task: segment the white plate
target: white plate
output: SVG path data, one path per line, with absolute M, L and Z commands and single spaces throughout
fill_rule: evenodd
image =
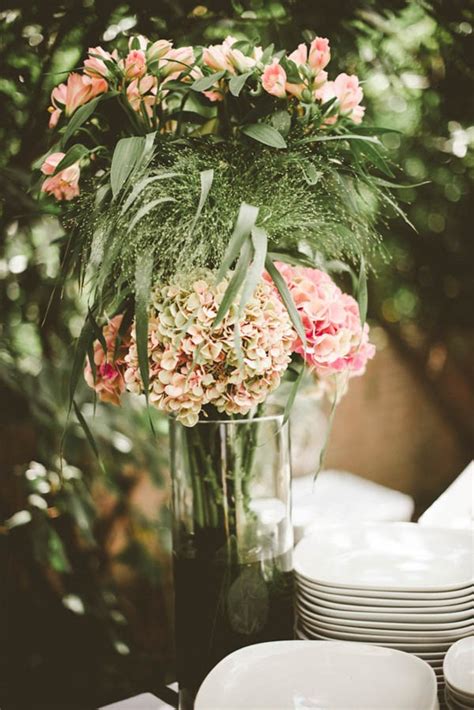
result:
M 383 643 L 387 645 L 398 644 L 442 644 L 441 650 L 447 651 L 448 647 L 464 636 L 461 634 L 446 636 L 427 635 L 423 633 L 411 632 L 406 634 L 387 631 L 388 632 L 373 633 L 370 631 L 364 631 L 356 627 L 342 626 L 330 626 L 312 621 L 308 621 L 301 616 L 299 619 L 299 625 L 310 632 L 325 635 L 329 634 L 336 635 L 340 638 L 344 638 L 366 642 Z
M 380 710 L 389 697 L 391 710 L 411 710 L 415 707 L 430 710 L 436 707 L 436 677 L 429 665 L 414 656 L 384 648 L 351 643 L 285 641 L 260 644 L 239 649 L 222 660 L 205 679 L 196 697 L 195 710 L 282 710 L 316 708 L 355 710 Z
M 472 695 L 462 693 L 453 688 L 447 681 L 446 683 L 446 688 L 452 698 L 458 702 L 474 705 L 474 696 Z
M 415 642 L 411 643 L 403 642 L 398 643 L 392 642 L 386 642 L 381 639 L 376 641 L 369 641 L 361 639 L 359 635 L 345 634 L 319 633 L 314 632 L 301 626 L 296 631 L 297 638 L 305 640 L 342 640 L 346 641 L 368 643 L 366 644 L 388 647 L 405 651 L 418 655 L 425 652 L 429 653 L 441 650 L 445 653 L 449 648 L 451 643 L 421 643 Z
M 474 596 L 470 595 L 440 602 L 436 600 L 429 601 L 401 600 L 368 599 L 353 597 L 340 597 L 333 595 L 321 594 L 298 580 L 297 587 L 298 594 L 308 601 L 314 604 L 343 611 L 361 611 L 380 613 L 450 613 L 474 608 Z
M 296 572 L 296 582 L 321 596 L 329 595 L 331 598 L 337 596 L 339 601 L 343 602 L 347 599 L 356 604 L 363 603 L 374 604 L 378 601 L 382 604 L 399 604 L 404 605 L 407 601 L 410 605 L 417 604 L 424 605 L 424 601 L 431 604 L 435 601 L 440 604 L 452 604 L 460 598 L 471 597 L 474 593 L 474 585 L 468 585 L 455 590 L 444 592 L 420 592 L 416 591 L 402 592 L 390 590 L 378 590 L 347 588 L 338 587 L 317 583 Z
M 472 701 L 465 702 L 461 700 L 454 696 L 447 685 L 445 687 L 444 694 L 445 700 L 448 710 L 472 710 L 473 706 Z
M 392 590 L 399 591 L 445 591 L 456 590 L 473 584 L 474 537 L 470 532 L 444 529 L 424 528 L 413 523 L 371 523 L 364 525 L 341 525 L 319 530 L 312 535 L 303 539 L 295 548 L 294 565 L 297 573 L 320 584 L 350 589 Z
M 444 672 L 447 683 L 457 691 L 474 697 L 474 636 L 462 639 L 451 647 L 446 655 L 444 662 Z
M 405 608 L 401 610 L 390 608 L 386 611 L 376 608 L 345 605 L 330 605 L 326 602 L 318 602 L 315 598 L 311 598 L 307 595 L 297 594 L 302 605 L 315 612 L 330 617 L 335 617 L 343 619 L 353 619 L 357 621 L 390 621 L 416 623 L 448 623 L 473 619 L 473 613 L 474 607 L 472 603 L 461 605 L 461 609 L 449 611 L 443 610 L 424 608 L 420 611 L 415 608 Z
M 328 616 L 324 614 L 315 612 L 297 601 L 296 606 L 298 615 L 309 621 L 313 621 L 324 624 L 328 626 L 351 626 L 363 632 L 375 629 L 380 631 L 401 632 L 409 631 L 418 632 L 422 635 L 427 632 L 434 632 L 433 635 L 454 636 L 468 635 L 474 632 L 474 626 L 471 621 L 470 617 L 464 620 L 447 623 L 420 623 L 378 621 L 359 620 L 354 618 L 337 616 Z

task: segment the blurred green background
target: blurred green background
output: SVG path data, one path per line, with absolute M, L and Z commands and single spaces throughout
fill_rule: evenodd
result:
M 62 80 L 60 72 L 77 67 L 89 46 L 111 47 L 130 33 L 174 39 L 177 44 L 217 42 L 230 33 L 293 49 L 307 28 L 330 38 L 333 51 L 332 70 L 358 74 L 363 80 L 369 121 L 401 131 L 383 139 L 410 182 L 430 181 L 420 188 L 400 191 L 399 197 L 417 233 L 400 219 L 384 226 L 385 253 L 371 279 L 369 312 L 381 345 L 387 342 L 449 428 L 457 449 L 431 483 L 422 461 L 412 461 L 424 485 L 410 488 L 410 481 L 383 480 L 414 495 L 419 512 L 437 496 L 474 450 L 474 277 L 474 241 L 472 237 L 473 117 L 473 68 L 469 61 L 474 15 L 467 2 L 372 2 L 368 0 L 271 1 L 259 0 L 196 3 L 185 0 L 137 0 L 127 3 L 104 0 L 11 2 L 0 14 L 0 88 L 2 112 L 0 131 L 0 305 L 0 561 L 3 574 L 0 627 L 5 634 L 0 662 L 0 705 L 4 708 L 94 707 L 145 690 L 155 690 L 173 678 L 173 661 L 166 423 L 156 415 L 157 437 L 152 438 L 144 411 L 131 400 L 120 410 L 111 406 L 94 407 L 86 387 L 80 394 L 81 409 L 99 444 L 105 468 L 100 468 L 78 422 L 67 414 L 69 367 L 84 308 L 73 282 L 62 283 L 63 231 L 53 207 L 41 212 L 30 191 L 31 163 L 48 149 L 47 109 L 51 88 Z M 404 443 L 382 431 L 370 434 L 383 440 L 395 462 Z

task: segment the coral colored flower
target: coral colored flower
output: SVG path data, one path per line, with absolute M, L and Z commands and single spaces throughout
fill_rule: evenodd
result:
M 307 63 L 308 55 L 308 51 L 306 43 L 302 43 L 298 45 L 297 49 L 292 52 L 288 57 L 292 61 L 298 66 L 303 65 Z
M 109 74 L 109 70 L 104 61 L 112 61 L 116 60 L 117 56 L 115 52 L 111 54 L 99 46 L 94 48 L 89 48 L 88 52 L 89 56 L 84 62 L 84 73 L 92 77 L 98 77 L 107 78 Z
M 73 72 L 68 77 L 66 84 L 61 84 L 54 88 L 51 95 L 51 99 L 52 105 L 49 109 L 51 116 L 49 126 L 53 127 L 56 125 L 63 110 L 67 117 L 71 115 L 82 105 L 86 103 L 96 96 L 107 91 L 108 87 L 107 81 L 101 77 L 82 75 Z
M 244 415 L 261 402 L 277 387 L 290 361 L 290 354 L 295 335 L 287 312 L 273 286 L 262 280 L 240 314 L 238 304 L 233 304 L 218 327 L 212 325 L 229 282 L 228 277 L 217 285 L 213 272 L 202 270 L 187 276 L 178 276 L 173 282 L 154 291 L 149 316 L 149 330 L 148 349 L 150 373 L 149 400 L 158 408 L 176 416 L 184 425 L 193 426 L 198 420 L 203 407 L 210 403 L 221 412 Z M 129 390 L 136 393 L 144 391 L 139 371 L 135 334 L 132 329 L 132 338 L 124 377 Z M 241 361 L 236 350 L 236 328 L 238 324 L 241 347 Z
M 330 54 L 329 41 L 327 38 L 317 37 L 311 42 L 309 51 L 308 62 L 309 65 L 316 73 L 325 68 L 330 60 Z
M 159 66 L 161 75 L 166 77 L 175 72 L 182 73 L 180 72 L 188 71 L 195 61 L 194 49 L 190 46 L 171 49 L 160 59 Z
M 95 378 L 88 358 L 83 375 L 88 385 L 96 391 L 100 400 L 119 405 L 121 394 L 125 391 L 124 372 L 125 363 L 124 359 L 128 351 L 130 337 L 129 333 L 124 334 L 116 353 L 116 345 L 123 316 L 119 315 L 109 321 L 103 329 L 103 334 L 106 345 L 106 353 L 102 344 L 97 340 L 94 345 Z
M 61 152 L 57 152 L 49 155 L 44 161 L 41 167 L 41 171 L 45 175 L 49 176 L 53 174 L 61 161 L 65 157 L 65 153 Z
M 80 170 L 79 163 L 77 162 L 55 174 L 52 174 L 65 154 L 57 153 L 52 155 L 43 163 L 42 170 L 44 174 L 49 175 L 42 184 L 41 191 L 47 194 L 53 195 L 58 200 L 64 200 L 69 201 L 80 194 L 79 186 Z
M 162 57 L 166 57 L 168 52 L 172 49 L 172 42 L 163 39 L 157 41 L 150 45 L 148 47 L 146 51 L 146 58 L 149 63 L 156 61 L 162 58 Z
M 135 35 L 129 38 L 128 47 L 129 51 L 138 50 L 145 51 L 149 45 L 149 39 L 142 35 Z M 138 47 L 136 46 L 138 43 Z
M 343 293 L 326 272 L 317 269 L 302 267 L 295 267 L 282 263 L 275 264 L 286 282 L 303 324 L 306 336 L 306 349 L 299 338 L 295 340 L 294 349 L 320 377 L 342 373 L 350 377 L 363 374 L 367 361 L 375 355 L 375 348 L 368 340 L 369 329 L 366 323 L 362 329 L 358 304 L 350 295 Z
M 363 91 L 359 84 L 358 76 L 354 75 L 349 76 L 343 72 L 333 81 L 326 82 L 317 93 L 317 98 L 324 103 L 334 97 L 338 99 L 338 110 L 339 114 L 351 119 L 355 123 L 361 123 L 366 108 L 359 105 L 363 99 Z M 334 123 L 337 117 L 331 117 L 326 119 L 326 123 Z
M 157 85 L 157 78 L 151 75 L 146 75 L 140 79 L 134 79 L 127 88 L 126 92 L 127 98 L 133 110 L 140 113 L 142 105 L 144 107 L 147 114 L 150 118 L 153 116 L 154 108 L 156 103 Z
M 270 94 L 279 98 L 286 98 L 286 82 L 287 78 L 286 73 L 277 60 L 274 60 L 272 64 L 265 67 L 262 77 L 262 85 L 265 91 Z
M 124 61 L 124 73 L 127 80 L 140 78 L 146 73 L 146 59 L 144 51 L 140 50 L 131 50 Z

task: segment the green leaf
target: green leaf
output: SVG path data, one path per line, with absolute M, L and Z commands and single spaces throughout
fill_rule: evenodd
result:
M 353 290 L 356 294 L 358 290 L 358 278 L 351 266 L 339 260 L 330 260 L 325 263 L 325 268 L 329 271 L 335 273 L 347 273 L 350 275 L 352 283 Z
M 91 323 L 88 315 L 85 320 L 76 344 L 71 372 L 69 383 L 69 396 L 70 400 L 69 404 L 69 408 L 71 408 L 75 392 L 79 378 L 83 371 L 84 360 L 87 352 L 95 337 L 94 327 Z
M 94 437 L 80 409 L 75 400 L 72 401 L 73 406 L 76 416 L 93 451 L 102 468 L 102 464 L 100 455 L 98 447 Z
M 282 136 L 286 137 L 290 131 L 291 125 L 291 117 L 287 110 L 281 110 L 272 115 L 271 121 L 273 126 Z
M 317 184 L 323 175 L 322 171 L 317 169 L 314 164 L 309 162 L 306 162 L 301 165 L 306 183 L 311 186 L 313 186 Z
M 243 74 L 234 76 L 230 79 L 229 84 L 229 91 L 233 96 L 238 97 L 245 84 L 247 80 L 253 73 L 253 71 L 250 71 Z
M 81 144 L 75 144 L 68 150 L 63 158 L 55 169 L 54 174 L 56 174 L 77 162 L 83 157 L 90 153 L 89 149 L 85 146 Z
M 159 180 L 168 179 L 181 175 L 181 173 L 175 172 L 165 172 L 149 177 L 144 178 L 136 183 L 123 204 L 121 211 L 122 215 L 126 213 L 129 208 L 147 186 Z
M 149 372 L 148 349 L 148 309 L 150 296 L 153 265 L 153 257 L 148 253 L 141 253 L 137 259 L 135 274 L 135 320 L 137 351 L 140 374 L 142 379 L 144 391 L 147 403 L 149 398 Z
M 296 379 L 292 384 L 284 410 L 283 423 L 284 424 L 288 421 L 297 393 L 302 381 L 304 375 L 305 369 L 302 363 L 300 370 Z
M 265 65 L 270 62 L 273 56 L 274 49 L 274 45 L 273 43 L 268 46 L 265 49 L 260 60 L 263 65 Z
M 200 216 L 208 196 L 209 192 L 211 188 L 214 176 L 214 169 L 208 169 L 210 170 L 201 171 L 200 175 L 201 189 L 200 197 L 196 213 L 192 222 L 190 229 L 189 234 L 192 235 L 198 220 Z
M 239 291 L 245 279 L 250 263 L 252 251 L 250 240 L 247 240 L 243 245 L 234 273 L 228 285 L 218 309 L 216 316 L 212 325 L 214 329 L 220 324 L 230 307 L 235 301 Z
M 287 147 L 286 143 L 280 132 L 271 126 L 261 123 L 247 124 L 241 128 L 241 132 L 252 139 L 271 147 L 282 149 Z
M 242 314 L 246 304 L 253 294 L 257 286 L 261 279 L 264 268 L 267 251 L 268 239 L 267 231 L 259 227 L 253 226 L 251 234 L 254 256 L 251 264 L 246 275 L 241 295 L 239 306 L 239 313 Z
M 218 81 L 225 75 L 226 71 L 220 71 L 201 78 L 194 81 L 191 87 L 194 91 L 201 92 L 205 91 L 211 88 Z
M 385 187 L 389 189 L 413 189 L 430 183 L 431 181 L 428 180 L 416 183 L 404 184 L 397 183 L 381 178 L 373 177 L 373 182 L 382 187 Z
M 131 220 L 128 226 L 127 230 L 127 234 L 129 234 L 140 220 L 142 219 L 148 214 L 156 207 L 160 204 L 173 202 L 177 201 L 171 197 L 162 197 L 154 200 L 150 202 L 145 203 L 136 213 Z
M 354 140 L 371 143 L 378 145 L 380 145 L 380 141 L 375 137 L 369 136 L 358 135 L 351 133 L 347 134 L 335 135 L 323 135 L 311 136 L 300 140 L 296 142 L 296 146 L 297 145 L 316 142 L 324 142 L 341 140 L 345 140 L 349 141 Z
M 239 209 L 237 220 L 222 262 L 216 277 L 218 284 L 224 277 L 237 257 L 246 238 L 250 233 L 255 224 L 259 212 L 259 208 L 246 203 L 242 203 Z
M 367 280 L 365 259 L 362 254 L 360 263 L 358 285 L 358 301 L 361 325 L 363 327 L 366 321 L 368 304 L 368 299 Z
M 376 167 L 387 176 L 393 177 L 393 172 L 377 147 L 366 140 L 357 144 L 357 151 L 365 156 Z M 353 148 L 355 148 L 354 144 Z
M 76 110 L 69 121 L 61 140 L 61 145 L 64 147 L 69 139 L 89 118 L 93 114 L 99 103 L 103 98 L 102 96 L 98 96 Z
M 139 160 L 143 154 L 145 143 L 145 138 L 137 136 L 120 139 L 114 151 L 111 167 L 110 179 L 113 197 L 116 197 Z
M 305 349 L 306 346 L 306 336 L 303 324 L 292 297 L 284 280 L 277 268 L 268 256 L 267 257 L 265 262 L 266 268 L 280 294 L 280 295 L 295 329 Z

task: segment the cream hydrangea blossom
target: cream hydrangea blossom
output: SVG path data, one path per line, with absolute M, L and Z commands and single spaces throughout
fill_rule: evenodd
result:
M 150 402 L 159 409 L 175 415 L 180 422 L 187 426 L 195 425 L 205 405 L 212 405 L 220 412 L 243 415 L 265 400 L 269 393 L 276 389 L 289 363 L 295 336 L 288 314 L 272 285 L 262 280 L 240 314 L 238 303 L 234 302 L 219 325 L 212 326 L 231 275 L 216 285 L 215 275 L 208 271 L 200 271 L 190 275 L 177 277 L 170 285 L 158 288 L 153 292 L 149 316 L 148 346 L 150 379 L 149 392 Z M 125 381 L 128 389 L 135 393 L 143 393 L 143 385 L 139 370 L 135 330 L 132 329 L 131 344 L 126 360 Z M 240 357 L 236 344 L 236 330 L 240 336 Z

